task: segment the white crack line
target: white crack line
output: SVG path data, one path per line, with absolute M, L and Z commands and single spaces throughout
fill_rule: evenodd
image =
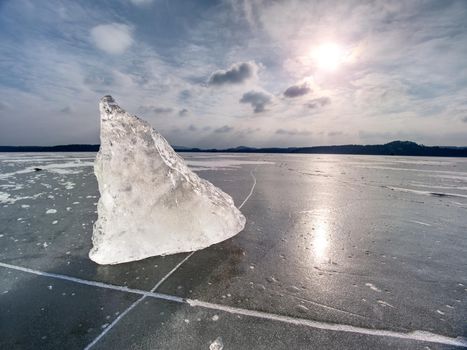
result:
M 256 185 L 256 178 L 253 173 L 252 170 L 250 173 L 253 179 L 253 184 L 249 193 L 242 203 L 240 205 L 238 208 L 241 209 L 243 206 L 249 199 L 253 193 L 254 189 Z
M 455 338 L 441 335 L 425 331 L 416 330 L 408 333 L 377 329 L 371 329 L 344 324 L 330 323 L 305 319 L 246 309 L 189 299 L 179 297 L 151 291 L 147 291 L 93 281 L 57 274 L 40 271 L 13 265 L 0 262 L 0 267 L 6 268 L 29 273 L 37 275 L 81 284 L 123 292 L 137 294 L 142 296 L 139 301 L 146 297 L 162 300 L 170 301 L 197 307 L 226 312 L 233 314 L 259 318 L 318 329 L 367 335 L 372 336 L 387 337 L 441 344 L 462 347 L 467 347 L 467 339 L 459 336 Z M 121 314 L 116 320 L 120 319 L 134 307 L 129 306 L 128 311 Z M 175 271 L 184 261 L 181 261 L 171 272 Z M 87 350 L 94 343 L 88 345 Z

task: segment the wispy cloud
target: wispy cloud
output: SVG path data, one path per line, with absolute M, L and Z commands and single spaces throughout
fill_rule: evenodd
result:
M 313 134 L 313 132 L 311 131 L 305 130 L 289 129 L 285 129 L 281 128 L 276 130 L 276 134 L 280 135 L 299 136 L 309 136 Z
M 138 110 L 142 113 L 146 113 L 150 112 L 156 114 L 168 114 L 173 112 L 175 110 L 171 107 L 155 106 L 140 106 Z
M 184 108 L 178 111 L 178 115 L 181 117 L 183 117 L 187 116 L 189 112 L 188 109 Z
M 125 24 L 117 23 L 112 23 L 110 24 L 104 24 L 93 27 L 90 32 L 92 40 L 98 49 L 102 50 L 110 54 L 121 54 L 125 52 L 133 43 L 132 33 L 131 27 Z
M 234 128 L 230 126 L 226 125 L 223 126 L 215 129 L 214 128 L 214 132 L 217 133 L 226 133 L 231 132 Z
M 141 6 L 142 7 L 147 6 L 153 3 L 155 1 L 153 0 L 129 0 L 131 3 L 137 6 Z
M 305 103 L 305 106 L 311 109 L 314 109 L 328 105 L 331 103 L 331 99 L 328 97 L 319 97 L 310 100 Z

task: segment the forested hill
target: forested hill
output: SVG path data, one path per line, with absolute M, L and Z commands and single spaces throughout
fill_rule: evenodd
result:
M 389 155 L 412 156 L 431 156 L 454 157 L 467 157 L 467 147 L 429 146 L 422 145 L 409 141 L 394 141 L 386 144 L 376 145 L 338 145 L 326 146 L 294 147 L 282 148 L 278 147 L 262 148 L 256 148 L 241 146 L 235 148 L 219 149 L 203 149 L 177 146 L 173 146 L 176 151 L 181 152 L 218 152 L 241 153 L 283 153 L 306 154 L 347 154 L 370 155 Z M 82 144 L 73 144 L 71 145 L 43 146 L 0 146 L 0 152 L 97 152 L 100 145 Z

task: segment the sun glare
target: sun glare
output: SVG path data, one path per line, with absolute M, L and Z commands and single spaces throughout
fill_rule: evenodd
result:
M 320 69 L 328 71 L 335 71 L 341 64 L 344 60 L 344 51 L 342 47 L 334 43 L 327 43 L 321 45 L 315 49 L 313 54 L 315 62 Z

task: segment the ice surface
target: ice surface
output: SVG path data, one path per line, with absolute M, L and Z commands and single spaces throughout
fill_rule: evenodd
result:
M 244 228 L 245 218 L 235 206 L 231 197 L 207 181 L 200 178 L 188 168 L 182 158 L 178 156 L 165 139 L 146 122 L 127 113 L 116 104 L 112 97 L 106 95 L 100 102 L 101 122 L 101 145 L 95 161 L 95 171 L 101 196 L 98 203 L 98 218 L 93 229 L 93 247 L 89 255 L 92 260 L 100 264 L 115 264 L 143 259 L 151 256 L 162 255 L 198 250 L 232 237 Z

